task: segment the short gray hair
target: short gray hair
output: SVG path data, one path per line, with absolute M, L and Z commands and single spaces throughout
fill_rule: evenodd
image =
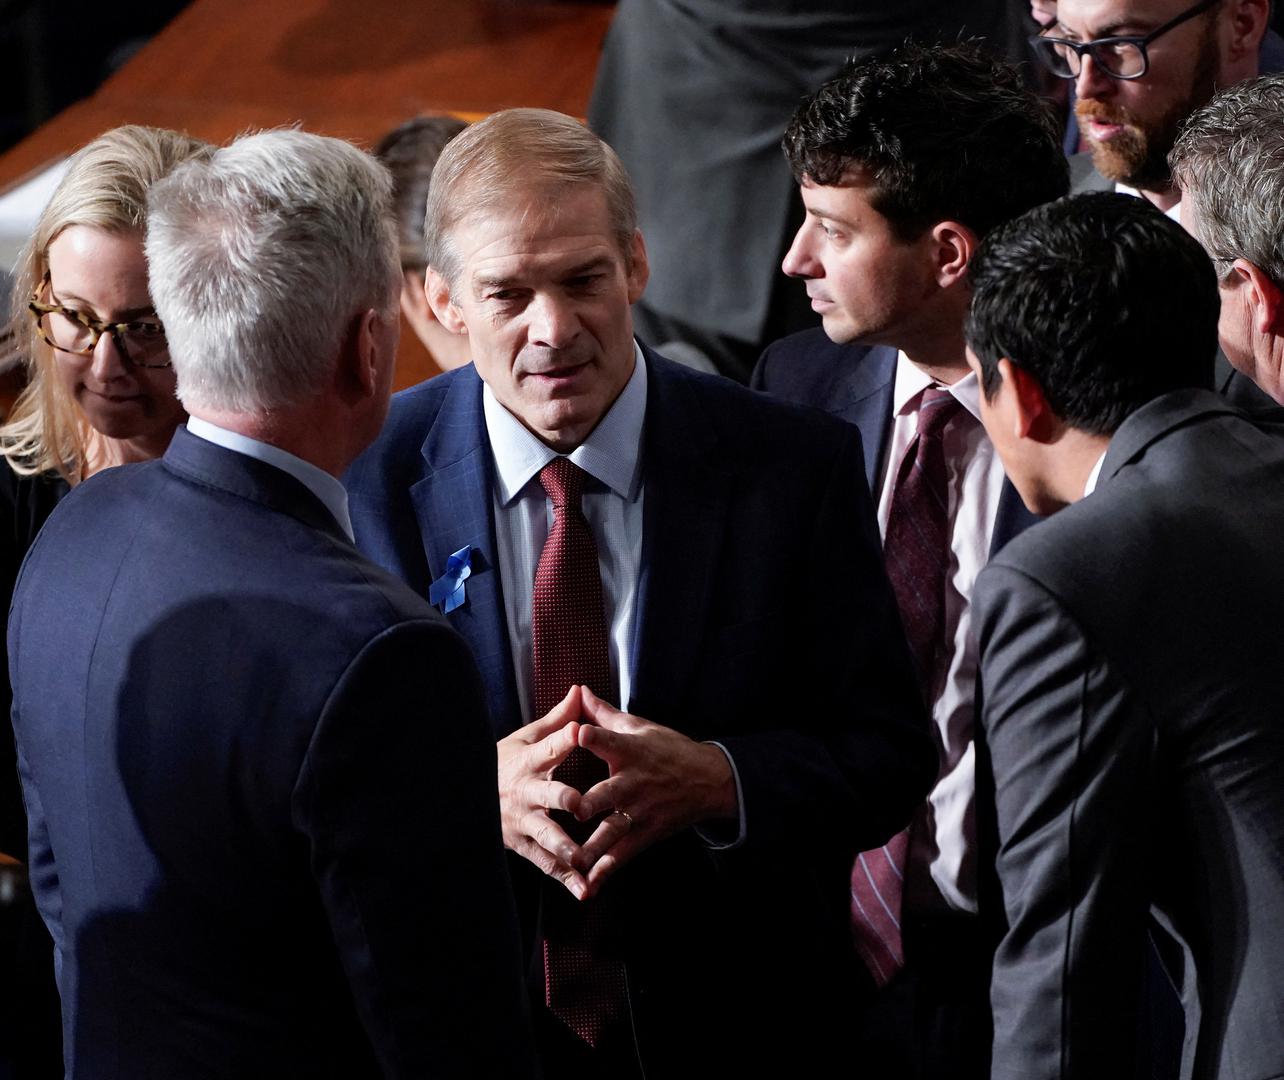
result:
M 400 277 L 389 173 L 374 158 L 346 142 L 296 130 L 276 130 L 243 136 L 205 161 L 186 164 L 150 190 L 147 251 L 152 299 L 165 326 L 180 398 L 187 407 L 254 414 L 299 404 L 321 391 L 331 376 L 344 337 L 355 315 L 369 308 L 389 313 L 396 306 Z
M 1192 200 L 1201 241 L 1216 263 L 1220 277 L 1229 274 L 1229 262 L 1241 257 L 1261 269 L 1274 283 L 1284 289 L 1284 75 L 1277 74 L 1246 81 L 1222 91 L 1187 119 L 1168 160 L 1183 198 Z
M 461 269 L 460 258 L 451 241 L 451 230 L 464 219 L 504 205 L 518 192 L 532 192 L 548 197 L 550 209 L 567 187 L 586 183 L 598 185 L 605 196 L 610 225 L 627 265 L 631 264 L 633 236 L 637 228 L 636 202 L 627 172 L 612 148 L 573 117 L 545 109 L 523 108 L 500 111 L 474 124 L 450 141 L 437 162 L 428 194 L 425 222 L 426 260 L 453 288 Z

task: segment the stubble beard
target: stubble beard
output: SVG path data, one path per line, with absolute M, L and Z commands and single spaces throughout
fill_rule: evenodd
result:
M 1140 190 L 1161 191 L 1170 188 L 1172 179 L 1167 160 L 1182 124 L 1189 115 L 1210 100 L 1217 88 L 1217 40 L 1210 27 L 1209 32 L 1201 36 L 1200 51 L 1196 59 L 1190 92 L 1155 121 L 1147 125 L 1141 121 L 1128 109 L 1096 101 L 1081 100 L 1076 103 L 1076 115 L 1080 120 L 1097 119 L 1107 123 L 1123 125 L 1123 129 L 1108 142 L 1089 141 L 1094 166 L 1099 173 L 1108 179 Z

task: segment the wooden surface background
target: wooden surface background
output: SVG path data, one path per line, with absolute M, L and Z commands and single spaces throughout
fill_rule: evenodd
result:
M 424 112 L 451 112 L 470 119 L 513 106 L 541 106 L 583 117 L 613 4 L 602 0 L 354 0 L 195 0 L 91 97 L 70 107 L 0 157 L 0 188 L 6 188 L 63 157 L 110 127 L 130 123 L 172 127 L 218 143 L 249 129 L 297 123 L 315 132 L 349 139 L 367 147 L 402 120 Z M 437 371 L 411 331 L 404 325 L 396 386 L 410 385 Z

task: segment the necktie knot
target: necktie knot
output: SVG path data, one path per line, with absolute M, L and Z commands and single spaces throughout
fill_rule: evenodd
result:
M 917 429 L 921 439 L 939 439 L 948 423 L 957 415 L 962 406 L 948 390 L 938 387 L 928 387 L 923 393 L 919 406 Z
M 584 472 L 568 458 L 559 456 L 548 463 L 539 473 L 539 481 L 556 510 L 564 508 L 579 509 L 585 476 Z

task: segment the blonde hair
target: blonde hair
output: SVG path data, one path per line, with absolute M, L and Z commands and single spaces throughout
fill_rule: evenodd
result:
M 15 269 L 11 331 L 27 369 L 28 381 L 0 430 L 0 451 L 14 472 L 24 476 L 55 470 L 71 484 L 78 482 L 85 461 L 89 424 L 55 375 L 53 349 L 42 340 L 26 306 L 48 271 L 48 248 L 62 231 L 78 224 L 117 233 L 139 231 L 140 249 L 146 221 L 146 198 L 149 187 L 184 161 L 211 154 L 213 146 L 187 135 L 164 129 L 127 125 L 106 132 L 74 155 L 65 174 L 40 217 Z

